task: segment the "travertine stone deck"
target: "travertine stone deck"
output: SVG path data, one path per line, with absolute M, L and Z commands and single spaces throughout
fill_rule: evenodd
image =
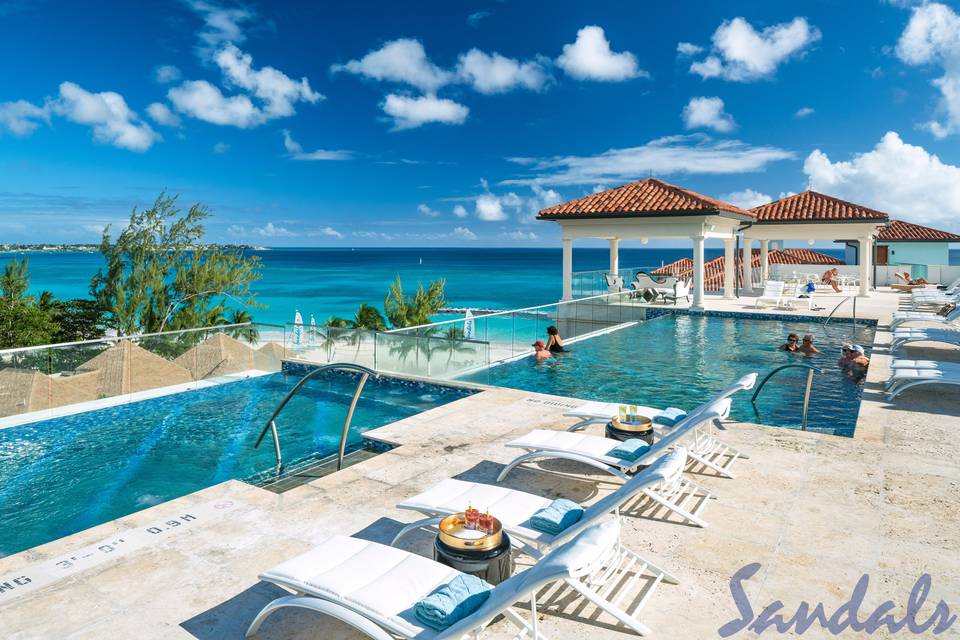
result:
M 756 611 L 779 598 L 789 616 L 801 600 L 826 602 L 828 613 L 844 601 L 863 572 L 872 576 L 864 610 L 890 599 L 903 606 L 917 576 L 926 572 L 934 577 L 930 600 L 944 600 L 960 611 L 960 468 L 957 460 L 960 396 L 930 389 L 907 393 L 892 406 L 883 401 L 878 389 L 889 360 L 877 347 L 855 439 L 728 422 L 721 437 L 752 455 L 735 465 L 736 480 L 699 475 L 698 480 L 720 496 L 703 511 L 710 527 L 699 529 L 663 519 L 662 513 L 634 508 L 624 518 L 624 543 L 677 574 L 680 586 L 663 585 L 644 611 L 643 619 L 660 638 L 716 638 L 719 626 L 738 616 L 727 585 L 733 572 L 756 561 L 763 565 L 746 587 Z M 369 434 L 402 445 L 390 452 L 279 496 L 238 482 L 228 482 L 0 561 L 0 575 L 214 499 L 230 499 L 238 505 L 220 518 L 1 606 L 0 623 L 5 638 L 240 638 L 257 611 L 282 591 L 257 581 L 256 574 L 338 532 L 385 541 L 414 515 L 396 510 L 393 505 L 448 476 L 491 482 L 511 455 L 501 444 L 534 428 L 564 428 L 572 422 L 561 414 L 574 400 L 496 388 L 386 426 Z M 553 588 L 541 594 L 541 629 L 551 638 L 615 638 L 632 636 L 609 617 Z M 586 473 L 582 467 L 544 463 L 579 475 L 568 479 L 536 469 L 519 469 L 506 479 L 508 486 L 590 502 L 612 489 L 608 477 Z M 330 639 L 361 637 L 342 624 L 304 611 L 287 610 L 276 613 L 264 626 L 259 638 Z M 412 534 L 405 544 L 418 553 L 429 554 L 430 535 Z M 491 626 L 487 638 L 507 638 L 514 632 L 502 621 Z M 932 349 L 926 354 L 960 360 L 957 350 Z M 804 637 L 827 637 L 815 626 Z M 958 626 L 940 637 L 960 637 Z M 889 340 L 881 330 L 877 343 Z

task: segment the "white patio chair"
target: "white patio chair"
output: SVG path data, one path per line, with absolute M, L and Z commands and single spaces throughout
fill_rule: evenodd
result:
M 942 316 L 935 312 L 908 311 L 900 312 L 894 312 L 889 328 L 893 330 L 904 324 L 916 322 L 926 322 L 943 325 L 952 325 L 956 320 L 960 319 L 960 305 L 958 307 L 949 312 L 946 316 Z
M 759 297 L 755 299 L 755 307 L 762 307 L 764 302 L 772 301 L 774 307 L 780 307 L 785 285 L 784 281 L 778 281 L 770 280 L 765 283 L 765 287 L 763 292 Z
M 787 308 L 794 308 L 795 305 L 802 304 L 806 304 L 808 310 L 812 310 L 814 305 L 814 292 L 807 292 L 807 283 L 803 282 L 796 285 L 792 296 L 783 300 L 781 305 Z
M 687 280 L 677 280 L 673 285 L 672 289 L 668 289 L 656 288 L 664 301 L 672 301 L 676 305 L 680 297 L 685 298 L 689 303 L 689 299 L 691 281 Z
M 520 630 L 517 637 L 543 638 L 538 629 L 537 594 L 545 586 L 561 580 L 583 597 L 641 635 L 650 635 L 650 629 L 636 618 L 636 612 L 645 604 L 652 592 L 648 585 L 642 587 L 638 598 L 630 609 L 621 608 L 620 604 L 628 593 L 650 576 L 643 561 L 620 544 L 620 521 L 614 518 L 585 530 L 528 569 L 509 578 L 492 589 L 479 609 L 443 631 L 436 631 L 420 622 L 414 614 L 416 603 L 461 574 L 450 567 L 412 553 L 374 542 L 342 536 L 336 536 L 261 575 L 260 579 L 292 591 L 294 595 L 280 597 L 264 607 L 251 624 L 246 636 L 254 636 L 266 618 L 279 609 L 286 607 L 304 608 L 338 619 L 375 640 L 394 640 L 398 638 L 424 640 L 475 638 L 497 617 L 502 615 Z M 512 605 L 530 598 L 529 620 L 520 614 Z
M 894 330 L 891 345 L 891 350 L 896 350 L 903 346 L 913 342 L 934 342 L 957 346 L 960 346 L 960 330 L 929 328 L 925 329 L 917 328 L 903 328 Z
M 960 386 L 960 365 L 949 364 L 953 366 L 941 366 L 937 368 L 899 368 L 891 370 L 891 375 L 885 384 L 885 389 L 888 401 L 892 400 L 908 389 L 919 386 L 932 385 Z

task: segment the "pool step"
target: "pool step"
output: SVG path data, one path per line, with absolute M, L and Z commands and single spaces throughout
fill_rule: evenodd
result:
M 278 476 L 257 481 L 255 485 L 268 490 L 280 494 L 336 472 L 337 468 L 336 455 L 319 460 L 310 460 L 285 470 Z M 378 452 L 362 448 L 345 454 L 342 468 L 346 468 L 377 456 Z

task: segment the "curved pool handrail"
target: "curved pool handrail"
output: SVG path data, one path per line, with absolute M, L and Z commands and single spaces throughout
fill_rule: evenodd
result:
M 822 369 L 815 366 L 803 363 L 793 363 L 783 365 L 774 369 L 767 374 L 756 388 L 751 398 L 751 402 L 756 410 L 756 399 L 759 394 L 769 379 L 777 373 L 783 370 L 791 368 L 801 368 L 807 370 L 807 378 L 804 396 L 801 430 L 806 431 L 807 416 L 813 376 L 814 373 L 822 373 Z

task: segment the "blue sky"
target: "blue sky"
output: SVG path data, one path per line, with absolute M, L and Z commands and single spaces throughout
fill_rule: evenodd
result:
M 897 217 L 960 232 L 960 8 L 949 3 L 875 2 L 594 2 L 232 3 L 198 0 L 140 3 L 0 2 L 0 242 L 95 242 L 103 225 L 121 223 L 132 206 L 148 205 L 162 188 L 181 195 L 182 203 L 205 202 L 215 211 L 208 232 L 213 240 L 282 246 L 558 246 L 556 225 L 531 220 L 542 206 L 652 175 L 748 207 L 809 187 L 887 211 Z

